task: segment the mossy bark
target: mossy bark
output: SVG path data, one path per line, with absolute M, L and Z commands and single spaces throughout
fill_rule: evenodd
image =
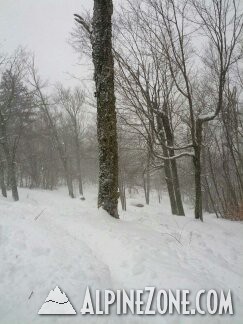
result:
M 118 154 L 117 139 L 116 116 L 115 104 L 114 83 L 114 64 L 112 50 L 112 21 L 113 7 L 112 0 L 94 0 L 94 10 L 92 26 L 92 52 L 94 67 L 94 78 L 96 87 L 97 109 L 97 128 L 99 152 L 99 182 L 98 207 L 102 207 L 113 217 L 118 218 L 117 203 L 118 205 Z

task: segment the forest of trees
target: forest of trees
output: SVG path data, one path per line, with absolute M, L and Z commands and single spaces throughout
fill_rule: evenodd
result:
M 14 201 L 19 200 L 18 187 L 41 188 L 51 190 L 65 184 L 71 199 L 78 195 L 84 200 L 86 184 L 97 184 L 99 188 L 98 204 L 118 219 L 117 200 L 121 200 L 122 209 L 126 210 L 126 193 L 133 190 L 143 190 L 145 203 L 149 205 L 151 192 L 157 192 L 158 199 L 163 205 L 163 195 L 168 193 L 172 214 L 183 216 L 185 203 L 194 205 L 196 219 L 203 220 L 203 212 L 215 213 L 217 217 L 239 220 L 243 218 L 243 22 L 241 3 L 234 0 L 126 0 L 113 8 L 111 0 L 94 1 L 94 14 L 86 13 L 75 14 L 76 20 L 70 43 L 77 53 L 93 61 L 95 86 L 92 96 L 81 87 L 68 88 L 60 84 L 50 87 L 36 67 L 34 57 L 20 48 L 10 55 L 0 53 L 0 182 L 2 195 L 6 197 L 10 189 Z

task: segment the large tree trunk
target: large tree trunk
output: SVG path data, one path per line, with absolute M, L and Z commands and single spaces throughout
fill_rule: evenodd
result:
M 118 193 L 118 153 L 117 140 L 116 117 L 115 105 L 114 84 L 114 64 L 112 50 L 112 24 L 111 20 L 113 11 L 113 7 L 112 0 L 94 0 L 94 12 L 92 26 L 93 26 L 92 39 L 92 52 L 94 67 L 94 77 L 96 86 L 97 108 L 97 127 L 99 154 L 99 182 L 98 207 L 103 207 L 112 217 L 119 218 L 117 208 L 119 194 Z

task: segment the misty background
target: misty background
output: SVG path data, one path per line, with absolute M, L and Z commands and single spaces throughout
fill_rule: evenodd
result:
M 93 4 L 91 0 L 43 0 L 39 1 L 27 0 L 0 0 L 0 43 L 2 50 L 11 53 L 20 45 L 24 47 L 28 51 L 34 52 L 36 59 L 36 63 L 43 77 L 48 79 L 53 83 L 59 81 L 68 86 L 79 83 L 70 75 L 79 76 L 87 73 L 87 69 L 82 65 L 77 65 L 79 62 L 78 56 L 68 43 L 74 24 L 73 14 L 87 10 L 92 10 Z

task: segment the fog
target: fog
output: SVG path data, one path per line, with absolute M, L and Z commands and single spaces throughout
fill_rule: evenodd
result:
M 35 53 L 38 68 L 41 72 L 42 77 L 49 79 L 53 83 L 60 81 L 65 84 L 72 85 L 77 82 L 69 75 L 74 75 L 82 74 L 82 66 L 77 66 L 78 61 L 78 57 L 71 47 L 68 43 L 69 35 L 74 25 L 73 14 L 84 10 L 88 10 L 92 8 L 92 0 L 43 0 L 39 1 L 27 0 L 0 0 L 0 44 L 4 52 L 12 53 L 20 44 L 28 50 Z

